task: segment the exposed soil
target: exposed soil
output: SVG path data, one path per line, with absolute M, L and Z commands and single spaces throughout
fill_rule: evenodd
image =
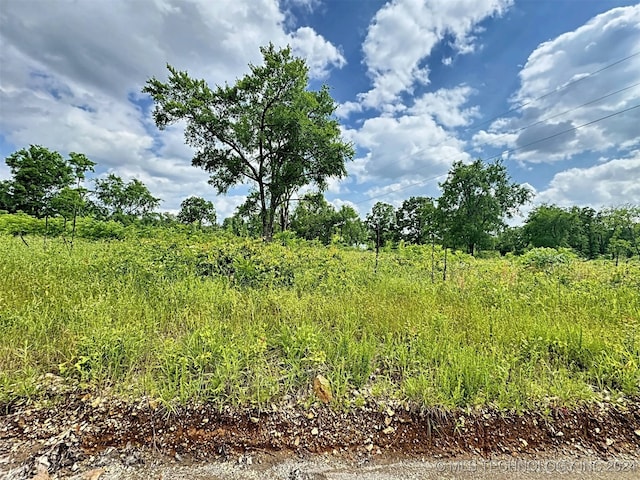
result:
M 270 407 L 268 411 L 219 410 L 207 405 L 184 407 L 169 410 L 148 399 L 132 402 L 93 393 L 75 393 L 52 387 L 55 397 L 38 403 L 4 405 L 0 414 L 0 477 L 7 475 L 15 479 L 32 478 L 39 471 L 64 478 L 82 469 L 99 466 L 107 455 L 128 466 L 149 461 L 150 456 L 160 456 L 171 461 L 196 463 L 216 459 L 234 459 L 238 461 L 256 456 L 273 456 L 285 453 L 300 455 L 326 453 L 355 461 L 378 456 L 382 458 L 427 456 L 432 459 L 449 458 L 492 458 L 505 455 L 515 458 L 536 458 L 540 456 L 555 455 L 638 458 L 640 451 L 640 399 L 624 399 L 572 409 L 552 408 L 546 413 L 506 414 L 488 409 L 467 411 L 418 410 L 410 406 L 370 404 L 346 413 L 319 402 L 307 410 L 292 404 Z

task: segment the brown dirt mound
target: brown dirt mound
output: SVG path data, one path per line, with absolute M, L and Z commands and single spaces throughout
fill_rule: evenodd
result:
M 307 410 L 291 405 L 282 407 L 272 406 L 268 412 L 226 409 L 222 411 L 207 405 L 181 407 L 169 410 L 148 399 L 133 402 L 89 393 L 79 394 L 65 392 L 52 401 L 38 405 L 5 406 L 0 414 L 0 457 L 13 465 L 22 464 L 33 470 L 36 458 L 45 458 L 49 472 L 63 470 L 86 457 L 108 449 L 126 452 L 131 462 L 136 462 L 136 451 L 153 451 L 176 458 L 188 457 L 195 460 L 251 452 L 269 452 L 320 453 L 329 451 L 346 455 L 369 455 L 379 453 L 398 455 L 428 455 L 436 458 L 474 455 L 488 458 L 493 455 L 534 456 L 541 453 L 585 454 L 607 456 L 640 453 L 640 399 L 631 399 L 570 409 L 553 407 L 546 413 L 509 414 L 489 409 L 468 411 L 418 410 L 405 406 L 368 405 L 349 412 L 339 411 L 319 402 Z

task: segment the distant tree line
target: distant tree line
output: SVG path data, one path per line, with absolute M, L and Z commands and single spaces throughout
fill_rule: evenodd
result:
M 531 192 L 522 186 L 511 182 L 501 162 L 487 164 L 477 160 L 469 164 L 455 163 L 441 186 L 441 198 L 411 196 L 397 208 L 385 202 L 376 202 L 363 220 L 352 206 L 344 205 L 337 209 L 326 200 L 322 192 L 311 192 L 289 201 L 295 206 L 285 222 L 275 222 L 274 233 L 286 231 L 302 239 L 353 246 L 393 247 L 399 244 L 437 244 L 475 254 L 479 251 L 494 251 L 519 254 L 536 247 L 569 248 L 588 260 L 608 255 L 616 260 L 640 254 L 640 206 L 628 205 L 601 209 L 539 205 L 531 211 L 523 225 L 508 227 L 504 221 L 531 199 Z M 85 176 L 97 166 L 84 155 L 72 152 L 67 158 L 42 146 L 33 145 L 13 153 L 5 160 L 12 178 L 0 181 L 0 210 L 9 213 L 21 212 L 37 218 L 60 217 L 74 226 L 78 217 L 88 217 L 98 220 L 113 220 L 126 225 L 134 223 L 170 226 L 179 224 L 192 225 L 197 228 L 222 229 L 239 236 L 261 237 L 264 230 L 256 202 L 246 201 L 218 227 L 214 203 L 194 195 L 185 198 L 177 215 L 157 211 L 161 200 L 153 196 L 142 181 L 134 179 L 127 182 L 113 173 L 88 181 Z
M 321 193 L 309 193 L 299 199 L 292 213 L 289 229 L 301 238 L 319 240 L 324 243 L 337 242 L 349 245 L 372 243 L 377 248 L 402 242 L 409 244 L 437 243 L 474 254 L 479 250 L 493 248 L 495 237 L 506 227 L 504 220 L 514 215 L 519 207 L 531 199 L 532 194 L 527 188 L 511 182 L 504 165 L 500 162 L 486 164 L 479 159 L 469 164 L 455 162 L 442 186 L 443 194 L 439 199 L 417 196 L 406 199 L 398 209 L 385 202 L 376 202 L 363 221 L 352 206 L 344 205 L 338 210 L 328 203 Z M 233 216 L 224 222 L 223 228 L 228 228 L 238 235 L 256 235 L 258 228 L 255 211 L 247 210 L 244 206 L 239 208 Z
M 495 248 L 502 253 L 511 252 L 519 254 L 531 247 L 570 248 L 584 258 L 593 259 L 603 255 L 609 255 L 618 260 L 622 257 L 640 256 L 640 206 L 628 204 L 622 206 L 606 208 L 599 211 L 588 207 L 581 208 L 576 206 L 565 208 L 554 205 L 540 205 L 533 209 L 522 226 L 506 228 L 497 235 L 495 241 Z
M 487 165 L 478 160 L 469 164 L 455 163 L 445 181 L 440 184 L 443 193 L 440 198 L 414 196 L 407 199 L 397 208 L 385 202 L 377 202 L 362 221 L 353 207 L 343 205 L 338 211 L 319 193 L 309 193 L 298 200 L 292 214 L 289 230 L 299 237 L 324 243 L 336 242 L 348 245 L 367 244 L 392 247 L 399 244 L 437 244 L 474 254 L 481 250 L 520 254 L 533 247 L 570 248 L 583 258 L 592 259 L 607 255 L 616 260 L 640 254 L 640 207 L 632 205 L 605 208 L 599 211 L 588 207 L 581 208 L 576 206 L 567 208 L 547 204 L 534 207 L 522 226 L 508 226 L 504 221 L 516 214 L 518 207 L 531 200 L 532 193 L 525 188 L 510 181 L 505 168 L 500 162 Z M 260 231 L 256 212 L 239 207 L 231 218 L 226 218 L 222 226 L 238 235 L 258 236 Z
M 72 152 L 66 160 L 59 153 L 38 145 L 31 145 L 12 154 L 5 159 L 12 178 L 0 181 L 0 210 L 9 213 L 23 213 L 38 218 L 63 217 L 65 225 L 69 221 L 74 223 L 78 217 L 90 217 L 99 220 L 114 220 L 126 225 L 138 222 L 149 224 L 168 224 L 178 222 L 198 225 L 215 225 L 216 219 L 213 203 L 198 197 L 189 197 L 182 202 L 179 214 L 175 217 L 168 213 L 157 213 L 161 200 L 153 196 L 146 185 L 137 178 L 127 182 L 113 173 L 91 180 L 92 190 L 82 185 L 88 172 L 94 172 L 95 163 L 82 154 Z

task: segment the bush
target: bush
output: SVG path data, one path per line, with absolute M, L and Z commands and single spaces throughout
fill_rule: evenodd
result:
M 121 240 L 125 238 L 125 233 L 126 227 L 120 223 L 113 221 L 101 221 L 90 218 L 82 218 L 77 220 L 76 231 L 76 236 L 83 238 L 94 240 L 109 239 L 116 239 Z
M 540 247 L 538 248 L 533 248 L 522 255 L 521 260 L 522 264 L 526 267 L 536 271 L 548 271 L 553 269 L 558 266 L 569 264 L 577 258 L 577 257 L 571 250 L 562 248 L 558 249 L 545 247 Z
M 64 230 L 64 220 L 60 218 L 39 219 L 23 213 L 17 213 L 15 214 L 0 214 L 0 233 L 4 233 L 16 236 L 33 235 L 38 235 L 59 236 Z

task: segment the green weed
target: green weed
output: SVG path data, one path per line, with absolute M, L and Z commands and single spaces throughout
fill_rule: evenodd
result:
M 76 239 L 72 249 L 64 238 L 0 236 L 0 403 L 39 395 L 38 380 L 49 372 L 99 389 L 106 386 L 123 395 L 149 395 L 169 403 L 197 401 L 262 408 L 289 397 L 308 405 L 316 400 L 309 387 L 318 373 L 329 379 L 337 405 L 361 406 L 369 398 L 410 400 L 427 407 L 464 407 L 482 405 L 519 410 L 555 403 L 569 404 L 600 399 L 612 394 L 636 396 L 640 393 L 640 298 L 640 267 L 632 262 L 618 267 L 607 261 L 584 262 L 550 252 L 534 252 L 524 259 L 506 258 L 475 259 L 461 253 L 448 253 L 446 282 L 442 278 L 444 251 L 438 248 L 411 246 L 381 252 L 376 274 L 374 253 L 283 238 L 270 244 L 233 236 L 159 230 L 139 235 L 124 231 L 121 240 Z

